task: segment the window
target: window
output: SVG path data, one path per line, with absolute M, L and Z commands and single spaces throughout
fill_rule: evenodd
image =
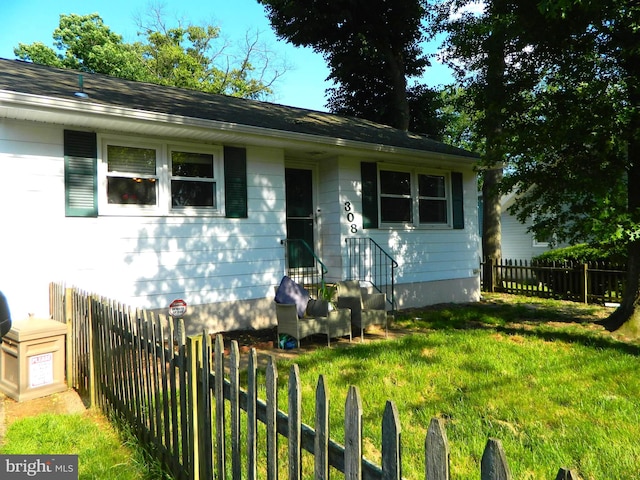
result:
M 156 162 L 157 153 L 155 148 L 142 148 L 114 145 L 107 145 L 107 200 L 109 204 L 116 204 L 123 205 L 127 204 L 142 205 L 157 205 L 157 187 L 158 179 Z
M 554 236 L 551 234 L 541 234 L 543 233 L 536 234 L 534 231 L 533 236 L 533 240 L 532 247 L 538 247 L 547 248 L 554 243 Z
M 419 220 L 421 224 L 448 224 L 446 186 L 446 177 L 443 175 L 436 175 L 418 174 L 418 183 L 419 189 L 418 193 L 419 211 Z
M 216 208 L 216 186 L 214 174 L 214 155 L 207 153 L 198 153 L 181 150 L 171 150 L 171 200 L 172 208 L 187 207 L 207 207 Z
M 449 175 L 414 171 L 380 170 L 379 174 L 380 194 L 380 223 L 400 223 L 422 225 L 449 225 L 450 211 Z
M 413 220 L 411 186 L 411 175 L 407 172 L 385 171 L 380 171 L 380 202 L 381 220 L 383 223 L 388 222 L 394 222 L 411 223 Z
M 224 195 L 224 180 L 222 176 L 222 148 L 203 145 L 176 145 L 105 137 L 103 141 L 101 168 L 103 174 L 99 196 L 100 214 L 149 214 L 153 215 L 194 214 L 217 215 L 222 214 L 221 206 Z
M 100 214 L 161 215 L 220 215 L 224 214 L 227 218 L 248 218 L 247 181 L 247 162 L 246 149 L 241 147 L 220 147 L 190 144 L 169 146 L 161 143 L 121 137 L 103 137 L 100 150 L 97 134 L 92 132 L 64 130 L 64 143 L 65 215 L 71 217 L 96 217 Z
M 390 226 L 397 223 L 450 227 L 454 229 L 465 229 L 464 202 L 464 175 L 460 172 L 428 172 L 421 170 L 389 168 L 379 170 L 379 164 L 375 162 L 361 162 L 362 200 L 363 228 L 368 229 L 380 228 L 380 223 L 385 223 Z M 414 193 L 414 184 L 419 185 Z M 416 217 L 418 222 L 412 221 Z

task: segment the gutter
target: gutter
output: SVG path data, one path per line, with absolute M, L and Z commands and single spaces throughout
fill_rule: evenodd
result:
M 224 134 L 256 137 L 252 144 L 270 143 L 274 146 L 301 148 L 302 144 L 310 144 L 323 145 L 330 149 L 345 149 L 357 151 L 361 156 L 363 152 L 387 155 L 400 155 L 407 157 L 436 159 L 447 163 L 475 165 L 480 158 L 380 144 L 280 130 L 221 121 L 148 111 L 91 102 L 86 99 L 62 99 L 4 90 L 0 90 L 0 118 L 11 118 L 2 110 L 32 110 L 42 121 L 46 121 L 48 116 L 65 112 L 91 118 L 108 119 L 120 121 L 163 125 L 179 130 L 197 129 L 209 132 L 220 132 Z M 87 122 L 68 122 L 72 124 L 88 127 Z

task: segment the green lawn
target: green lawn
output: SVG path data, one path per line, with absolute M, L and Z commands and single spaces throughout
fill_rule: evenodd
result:
M 96 410 L 83 414 L 43 414 L 18 420 L 11 424 L 6 433 L 4 443 L 0 449 L 0 454 L 78 454 L 79 480 L 148 480 L 165 478 L 154 462 L 147 458 L 132 438 L 122 432 L 117 431 Z
M 320 349 L 297 358 L 303 386 L 303 422 L 313 425 L 315 387 L 320 373 L 327 380 L 331 401 L 331 437 L 342 444 L 344 405 L 349 385 L 357 385 L 361 394 L 363 409 L 364 450 L 367 458 L 379 463 L 381 420 L 386 401 L 393 400 L 398 408 L 402 430 L 403 475 L 407 478 L 423 477 L 424 440 L 430 419 L 435 416 L 444 419 L 451 450 L 451 475 L 457 479 L 479 479 L 481 456 L 488 437 L 500 438 L 512 472 L 516 479 L 553 479 L 561 466 L 576 469 L 583 479 L 640 478 L 640 351 L 636 346 L 617 341 L 592 322 L 606 314 L 603 308 L 570 303 L 511 296 L 488 296 L 489 302 L 468 306 L 446 306 L 398 315 L 396 325 L 412 332 L 398 339 L 355 344 L 347 348 Z M 281 408 L 286 408 L 286 385 L 290 363 L 279 362 Z
M 381 420 L 387 399 L 393 400 L 398 408 L 402 430 L 403 477 L 423 478 L 424 441 L 430 418 L 437 417 L 444 419 L 451 450 L 451 474 L 454 479 L 479 479 L 481 456 L 489 436 L 501 439 L 514 479 L 554 479 L 560 466 L 575 469 L 583 479 L 640 479 L 640 347 L 619 341 L 593 322 L 607 314 L 604 308 L 557 301 L 494 294 L 478 305 L 442 306 L 398 314 L 394 327 L 409 333 L 394 339 L 350 343 L 347 347 L 320 348 L 295 358 L 302 378 L 303 422 L 313 426 L 315 389 L 319 375 L 326 377 L 331 403 L 331 438 L 343 444 L 344 406 L 349 385 L 358 385 L 362 400 L 365 457 L 379 464 Z M 87 415 L 43 415 L 12 423 L 0 453 L 78 453 L 81 479 L 160 479 L 161 473 L 149 463 L 131 438 L 118 433 L 99 415 L 93 412 Z M 286 392 L 290 362 L 278 361 L 281 409 L 286 410 Z M 286 441 L 281 438 L 281 471 L 286 472 Z M 305 455 L 304 479 L 311 477 L 312 461 Z

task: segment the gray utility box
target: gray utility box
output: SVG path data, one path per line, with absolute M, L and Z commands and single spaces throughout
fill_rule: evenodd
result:
M 65 381 L 65 365 L 66 357 L 65 352 L 67 325 L 50 319 L 30 319 L 14 322 L 10 331 L 3 337 L 0 347 L 0 391 L 19 402 L 41 397 L 64 391 L 68 388 Z

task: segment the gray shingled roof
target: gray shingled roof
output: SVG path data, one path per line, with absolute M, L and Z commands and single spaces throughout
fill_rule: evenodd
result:
M 477 157 L 474 153 L 447 145 L 424 136 L 409 133 L 370 121 L 299 108 L 263 102 L 126 80 L 99 74 L 82 73 L 85 93 L 90 96 L 86 101 L 93 103 L 223 122 L 297 133 L 412 149 L 466 157 Z M 78 91 L 79 71 L 54 68 L 16 60 L 0 59 L 0 90 L 64 99 L 78 99 L 73 94 Z

